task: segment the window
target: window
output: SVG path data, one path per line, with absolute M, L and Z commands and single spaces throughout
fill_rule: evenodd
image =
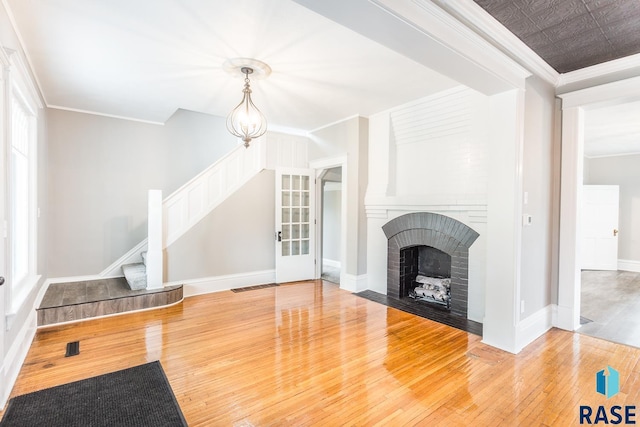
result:
M 36 117 L 34 112 L 18 87 L 14 86 L 10 94 L 10 118 L 9 123 L 10 127 L 9 140 L 10 153 L 9 160 L 9 206 L 10 254 L 9 258 L 11 277 L 11 305 L 15 309 L 23 302 L 35 283 L 36 229 L 36 150 Z

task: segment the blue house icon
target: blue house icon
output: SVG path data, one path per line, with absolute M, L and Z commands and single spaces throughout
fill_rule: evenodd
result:
M 619 372 L 613 368 L 607 365 L 607 374 L 604 369 L 596 373 L 596 391 L 601 394 L 609 398 L 615 395 L 619 392 Z

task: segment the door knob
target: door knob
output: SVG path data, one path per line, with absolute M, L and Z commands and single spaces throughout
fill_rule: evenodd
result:
M 613 231 L 613 235 L 616 236 L 618 235 L 619 231 L 618 229 L 614 229 Z
M 280 242 L 282 241 L 282 232 L 280 231 L 278 231 L 277 236 L 277 241 Z
M 0 286 L 2 286 L 5 282 L 5 278 L 1 276 L 0 277 Z

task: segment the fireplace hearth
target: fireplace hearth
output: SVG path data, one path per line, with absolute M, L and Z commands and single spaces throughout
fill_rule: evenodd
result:
M 429 212 L 417 212 L 403 215 L 388 222 L 382 227 L 388 240 L 387 284 L 387 296 L 391 298 L 429 304 L 448 311 L 453 315 L 466 318 L 468 310 L 468 268 L 469 248 L 480 235 L 474 230 L 453 218 Z

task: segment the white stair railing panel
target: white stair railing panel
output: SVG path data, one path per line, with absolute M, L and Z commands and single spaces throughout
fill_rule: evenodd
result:
M 164 244 L 165 248 L 174 242 L 188 230 L 203 218 L 230 195 L 243 185 L 264 168 L 263 142 L 259 140 L 254 140 L 249 148 L 239 146 L 221 160 L 217 162 L 166 199 L 163 205 L 163 215 L 165 219 L 163 228 Z

